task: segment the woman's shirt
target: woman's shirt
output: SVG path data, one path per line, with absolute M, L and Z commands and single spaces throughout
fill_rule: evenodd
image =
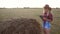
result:
M 43 17 L 48 19 L 52 21 L 53 19 L 53 15 L 50 13 L 44 13 Z M 43 19 L 44 23 L 45 22 L 47 21 Z

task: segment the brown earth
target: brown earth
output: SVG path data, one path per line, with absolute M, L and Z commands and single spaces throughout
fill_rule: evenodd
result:
M 22 18 L 18 19 L 9 19 L 1 21 L 0 23 L 4 23 L 0 25 L 1 29 L 0 27 L 0 34 L 41 34 L 41 29 L 40 24 L 35 20 L 37 19 L 29 19 L 25 18 Z

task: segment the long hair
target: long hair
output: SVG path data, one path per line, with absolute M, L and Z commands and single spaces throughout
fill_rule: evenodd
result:
M 51 8 L 47 3 L 44 7 L 43 11 L 43 15 L 45 13 L 44 9 L 48 9 L 49 10 L 48 13 L 51 12 Z

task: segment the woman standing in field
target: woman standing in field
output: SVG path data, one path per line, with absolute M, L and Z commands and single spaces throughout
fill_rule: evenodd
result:
M 50 9 L 49 5 L 45 5 L 44 8 L 44 12 L 42 16 L 43 18 L 42 17 L 43 22 L 43 26 L 44 34 L 50 34 L 51 26 L 50 22 L 51 23 L 53 19 L 53 17 L 51 11 L 51 7 Z

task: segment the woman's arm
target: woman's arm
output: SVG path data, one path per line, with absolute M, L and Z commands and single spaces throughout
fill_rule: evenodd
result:
M 53 21 L 53 15 L 52 14 L 46 19 L 51 22 Z

